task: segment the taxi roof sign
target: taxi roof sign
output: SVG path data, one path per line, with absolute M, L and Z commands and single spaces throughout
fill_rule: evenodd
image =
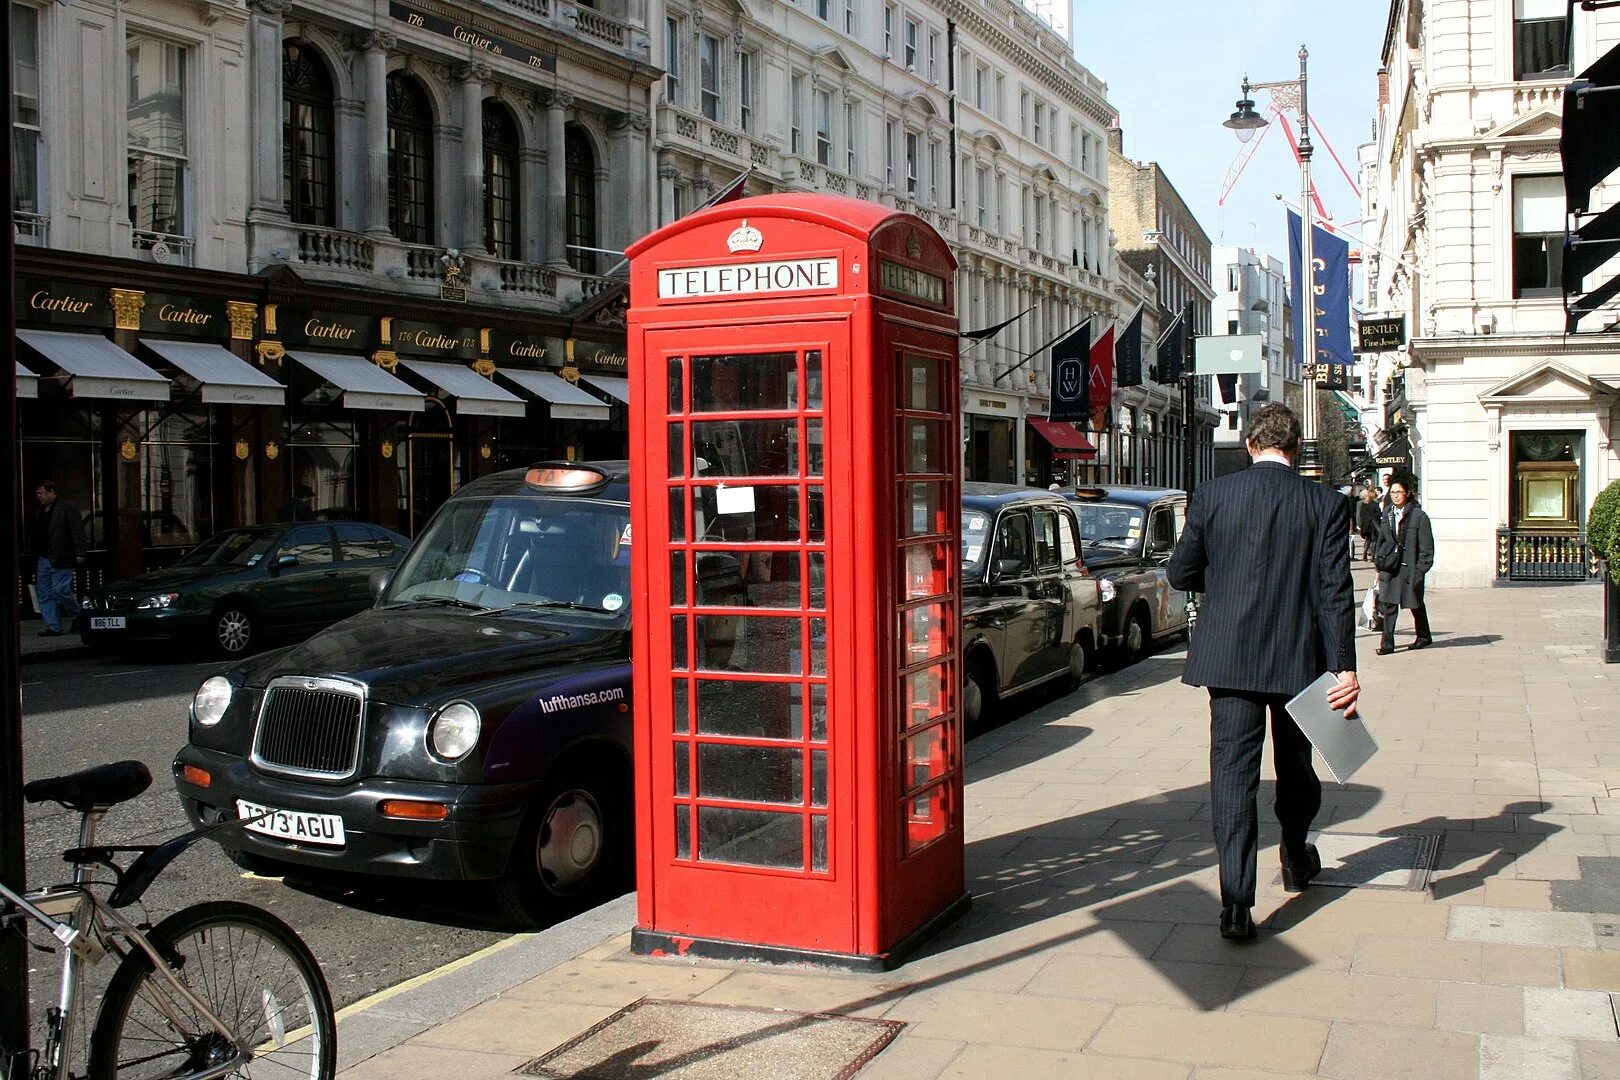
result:
M 576 492 L 585 491 L 605 485 L 610 479 L 606 472 L 593 466 L 569 462 L 540 462 L 530 467 L 525 476 L 525 482 L 529 487 Z

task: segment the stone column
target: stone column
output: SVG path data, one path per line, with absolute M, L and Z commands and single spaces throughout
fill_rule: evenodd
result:
M 286 197 L 283 188 L 282 49 L 284 16 L 292 7 L 291 0 L 252 0 L 249 32 L 252 124 L 251 146 L 251 213 L 285 216 Z
M 674 164 L 672 155 L 667 152 L 660 152 L 657 172 L 659 189 L 658 193 L 659 219 L 660 226 L 667 224 L 674 220 L 674 196 L 675 184 L 679 176 L 679 168 Z
M 607 176 L 605 204 L 599 208 L 608 211 L 600 215 L 597 246 L 622 251 L 635 236 L 631 231 L 636 213 L 637 195 L 645 190 L 645 175 L 638 167 L 632 146 L 636 120 L 646 123 L 645 118 L 626 112 L 617 112 L 610 117 L 608 159 L 605 163 Z M 607 255 L 598 259 L 598 272 L 604 272 L 619 261 L 617 256 Z M 641 184 L 634 183 L 639 177 Z
M 385 236 L 390 232 L 388 208 L 387 81 L 387 53 L 397 42 L 395 35 L 382 31 L 371 31 L 359 35 L 356 43 L 363 51 L 366 149 L 366 233 Z
M 568 264 L 566 244 L 567 183 L 566 168 L 565 133 L 566 112 L 573 106 L 575 96 L 565 91 L 553 91 L 548 102 L 546 115 L 547 137 L 547 188 L 546 193 L 547 227 L 546 260 L 551 266 L 564 267 Z
M 490 66 L 482 63 L 465 63 L 454 70 L 460 85 L 462 130 L 463 198 L 462 203 L 460 247 L 464 251 L 476 254 L 486 254 L 484 230 L 484 154 L 482 136 L 482 105 L 485 81 L 491 76 Z
M 520 260 L 539 264 L 544 261 L 547 225 L 545 200 L 541 196 L 545 189 L 545 157 L 540 147 L 525 145 L 520 151 L 519 159 L 521 196 L 519 209 L 522 224 Z

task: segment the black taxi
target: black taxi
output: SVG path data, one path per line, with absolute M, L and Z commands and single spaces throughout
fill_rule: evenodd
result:
M 1084 561 L 1103 585 L 1104 600 L 1100 640 L 1122 662 L 1134 661 L 1149 651 L 1157 640 L 1184 632 L 1188 627 L 1186 594 L 1170 586 L 1165 568 L 1186 521 L 1187 494 L 1182 490 L 1147 486 L 1120 485 L 1114 486 L 1085 486 L 1065 491 L 1078 513 Z
M 1001 698 L 1058 680 L 1078 686 L 1099 644 L 1100 587 L 1083 560 L 1078 526 L 1073 505 L 1058 494 L 1032 488 L 986 483 L 963 484 L 961 519 L 963 654 L 965 668 L 963 718 L 970 728 L 994 711 Z
M 625 465 L 554 462 L 491 475 L 466 484 L 439 509 L 369 608 L 292 648 L 251 659 L 202 683 L 190 707 L 189 739 L 173 763 L 175 782 L 189 817 L 199 826 L 238 817 L 255 819 L 224 842 L 243 867 L 276 873 L 292 866 L 430 879 L 489 880 L 504 914 L 521 923 L 544 922 L 629 882 L 633 841 L 630 686 L 630 519 Z

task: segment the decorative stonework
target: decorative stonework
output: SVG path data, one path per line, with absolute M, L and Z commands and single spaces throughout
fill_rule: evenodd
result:
M 392 51 L 398 44 L 397 36 L 389 32 L 378 30 L 357 32 L 353 37 L 355 48 L 362 51 L 377 49 L 385 52 Z
M 145 295 L 143 291 L 122 289 L 109 289 L 109 298 L 114 310 L 115 328 L 119 330 L 138 331 L 145 302 Z
M 269 16 L 280 18 L 285 16 L 294 6 L 291 0 L 248 0 L 248 6 L 253 10 Z
M 453 69 L 453 74 L 456 80 L 483 83 L 491 79 L 493 73 L 490 65 L 480 62 L 457 63 Z
M 278 364 L 282 361 L 285 355 L 285 348 L 282 343 L 275 341 L 260 341 L 256 347 L 256 352 L 260 366 L 268 366 L 273 363 Z
M 228 319 L 230 324 L 232 340 L 251 340 L 254 335 L 258 313 L 257 305 L 251 303 L 238 301 L 227 301 L 226 306 Z
M 497 368 L 494 362 L 487 358 L 481 358 L 473 363 L 472 368 L 476 373 L 487 378 L 492 378 L 496 372 Z
M 396 371 L 399 361 L 398 355 L 393 350 L 379 349 L 371 355 L 372 362 L 382 369 L 391 373 Z

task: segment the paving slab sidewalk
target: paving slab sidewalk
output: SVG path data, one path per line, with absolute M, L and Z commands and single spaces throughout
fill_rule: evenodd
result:
M 1620 1076 L 1620 905 L 1591 902 L 1620 865 L 1620 671 L 1599 660 L 1600 592 L 1594 588 L 1437 591 L 1430 597 L 1435 647 L 1380 657 L 1369 634 L 1359 638 L 1365 711 L 1383 750 L 1348 786 L 1327 783 L 1320 828 L 1345 834 L 1435 834 L 1441 846 L 1427 890 L 1317 888 L 1290 897 L 1276 878 L 1275 826 L 1262 832 L 1260 941 L 1246 947 L 1221 941 L 1207 793 L 1207 699 L 1179 682 L 1183 652 L 1170 649 L 1043 705 L 968 745 L 966 817 L 972 911 L 900 970 L 875 976 L 634 957 L 627 952 L 632 906 L 624 899 L 563 930 L 521 973 L 483 977 L 472 963 L 450 989 L 434 980 L 342 1020 L 346 1080 L 504 1077 L 644 996 L 901 1020 L 901 1034 L 858 1074 L 864 1079 L 1018 1075 L 1199 1080 L 1277 1077 L 1611 1080 Z M 715 1061 L 704 1076 L 727 1075 Z

